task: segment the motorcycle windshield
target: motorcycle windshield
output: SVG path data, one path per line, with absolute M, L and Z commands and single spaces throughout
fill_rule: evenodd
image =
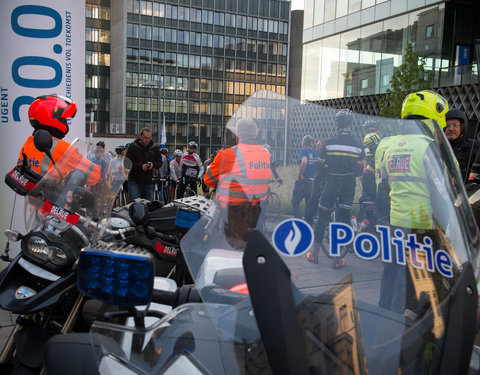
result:
M 430 373 L 441 366 L 448 333 L 457 315 L 451 312 L 461 303 L 458 294 L 464 293 L 464 281 L 477 273 L 479 235 L 452 150 L 439 125 L 433 120 L 403 120 L 372 117 L 301 102 L 263 90 L 250 97 L 235 113 L 226 126 L 225 145 L 206 172 L 205 182 L 216 189 L 216 203 L 183 238 L 181 247 L 196 284 L 205 302 L 221 302 L 222 298 L 211 290 L 212 285 L 242 293 L 260 286 L 252 283 L 246 287 L 242 259 L 246 243 L 253 229 L 260 231 L 288 268 L 296 305 L 296 315 L 304 343 L 307 366 L 326 373 L 349 371 L 356 373 Z M 243 372 L 248 363 L 248 356 L 236 355 L 239 372 Z M 225 293 L 224 303 L 232 304 L 230 293 Z M 260 256 L 257 264 L 267 263 L 269 258 Z M 279 315 L 272 304 L 270 316 Z M 274 167 L 282 183 L 275 182 Z M 476 321 L 474 315 L 470 322 L 473 330 Z M 288 139 L 284 148 L 282 140 L 286 133 Z M 239 342 L 243 334 L 237 330 Z
M 431 374 L 451 366 L 451 373 L 465 373 L 456 354 L 466 352 L 468 361 L 473 339 L 468 346 L 465 334 L 471 335 L 475 327 L 479 236 L 452 151 L 440 127 L 434 121 L 375 118 L 304 103 L 263 90 L 250 97 L 228 122 L 224 149 L 219 152 L 204 176 L 205 183 L 216 188 L 215 203 L 182 239 L 181 248 L 204 303 L 180 306 L 155 325 L 145 330 L 94 323 L 92 341 L 102 369 L 128 368 L 135 373 L 212 373 L 216 374 L 279 373 Z M 376 136 L 367 137 L 368 151 L 363 143 L 367 121 L 376 121 Z M 281 183 L 273 182 L 275 165 Z M 253 249 L 257 252 L 252 266 L 249 256 Z M 269 151 L 266 142 L 280 142 Z M 282 144 L 283 134 L 288 134 L 286 148 Z
M 25 214 L 27 227 L 30 230 L 46 224 L 52 219 L 65 224 L 77 225 L 84 224 L 89 218 L 99 222 L 103 219 L 109 217 L 115 197 L 123 183 L 123 179 L 111 178 L 108 169 L 102 171 L 100 166 L 94 162 L 94 158 L 88 158 L 86 143 L 76 138 L 65 152 L 31 192 Z M 93 235 L 95 231 L 88 232 Z

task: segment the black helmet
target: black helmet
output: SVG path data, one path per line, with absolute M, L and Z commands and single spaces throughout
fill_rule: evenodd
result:
M 352 126 L 352 122 L 353 118 L 352 113 L 349 109 L 343 109 L 336 113 L 335 118 L 335 122 L 338 127 L 342 129 L 349 128 Z
M 374 133 L 378 132 L 378 122 L 374 120 L 367 120 L 363 125 L 364 131 L 365 129 L 365 134 Z
M 462 134 L 463 133 L 464 135 L 467 131 L 468 124 L 468 120 L 464 112 L 458 109 L 450 109 L 446 114 L 445 116 L 446 120 L 451 119 L 460 119 L 463 124 L 464 125 Z
M 126 148 L 126 147 L 122 145 L 118 145 L 120 146 L 115 147 L 115 150 L 116 154 L 120 154 L 119 155 L 123 153 L 121 152 L 124 152 Z
M 160 151 L 161 154 L 168 154 L 169 152 L 167 148 L 161 148 Z

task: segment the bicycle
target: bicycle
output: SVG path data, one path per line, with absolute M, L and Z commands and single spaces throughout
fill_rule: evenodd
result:
M 128 196 L 127 192 L 123 189 L 123 186 L 121 186 L 119 191 L 114 201 L 113 208 L 117 207 L 121 207 L 129 203 Z
M 267 189 L 266 206 L 267 214 L 271 216 L 272 218 L 276 217 L 280 214 L 281 210 L 281 201 L 279 195 L 271 190 L 269 185 L 268 191 Z M 277 181 L 273 180 L 269 182 L 271 183 L 275 182 L 279 184 Z
M 196 183 L 197 179 L 193 179 L 185 177 L 184 178 L 183 183 L 185 187 L 183 198 L 195 196 L 197 196 L 197 193 L 191 188 L 190 183 L 192 179 L 196 185 Z
M 169 202 L 169 200 L 167 190 L 167 181 L 165 178 L 162 178 L 154 180 L 153 200 L 159 201 L 165 203 L 165 204 Z

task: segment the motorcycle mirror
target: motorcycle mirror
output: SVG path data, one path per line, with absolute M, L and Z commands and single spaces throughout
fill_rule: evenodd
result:
M 19 232 L 12 230 L 5 230 L 4 233 L 6 237 L 10 240 L 14 242 L 17 242 L 21 240 L 23 236 Z
M 129 208 L 129 214 L 134 223 L 138 226 L 142 226 L 147 222 L 148 216 L 148 209 L 146 205 L 142 203 L 137 202 L 132 204 Z
M 53 143 L 52 141 L 52 137 L 48 131 L 42 129 L 35 131 L 34 138 L 34 144 L 38 151 L 44 152 L 48 154 L 49 154 Z

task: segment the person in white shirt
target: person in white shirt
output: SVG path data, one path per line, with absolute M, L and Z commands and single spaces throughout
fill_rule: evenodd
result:
M 183 156 L 181 162 L 181 177 L 180 182 L 177 193 L 177 197 L 183 198 L 187 184 L 190 188 L 197 196 L 197 183 L 201 178 L 203 174 L 204 168 L 201 159 L 197 153 L 196 155 L 197 146 L 197 142 L 192 141 L 187 144 L 187 152 Z

